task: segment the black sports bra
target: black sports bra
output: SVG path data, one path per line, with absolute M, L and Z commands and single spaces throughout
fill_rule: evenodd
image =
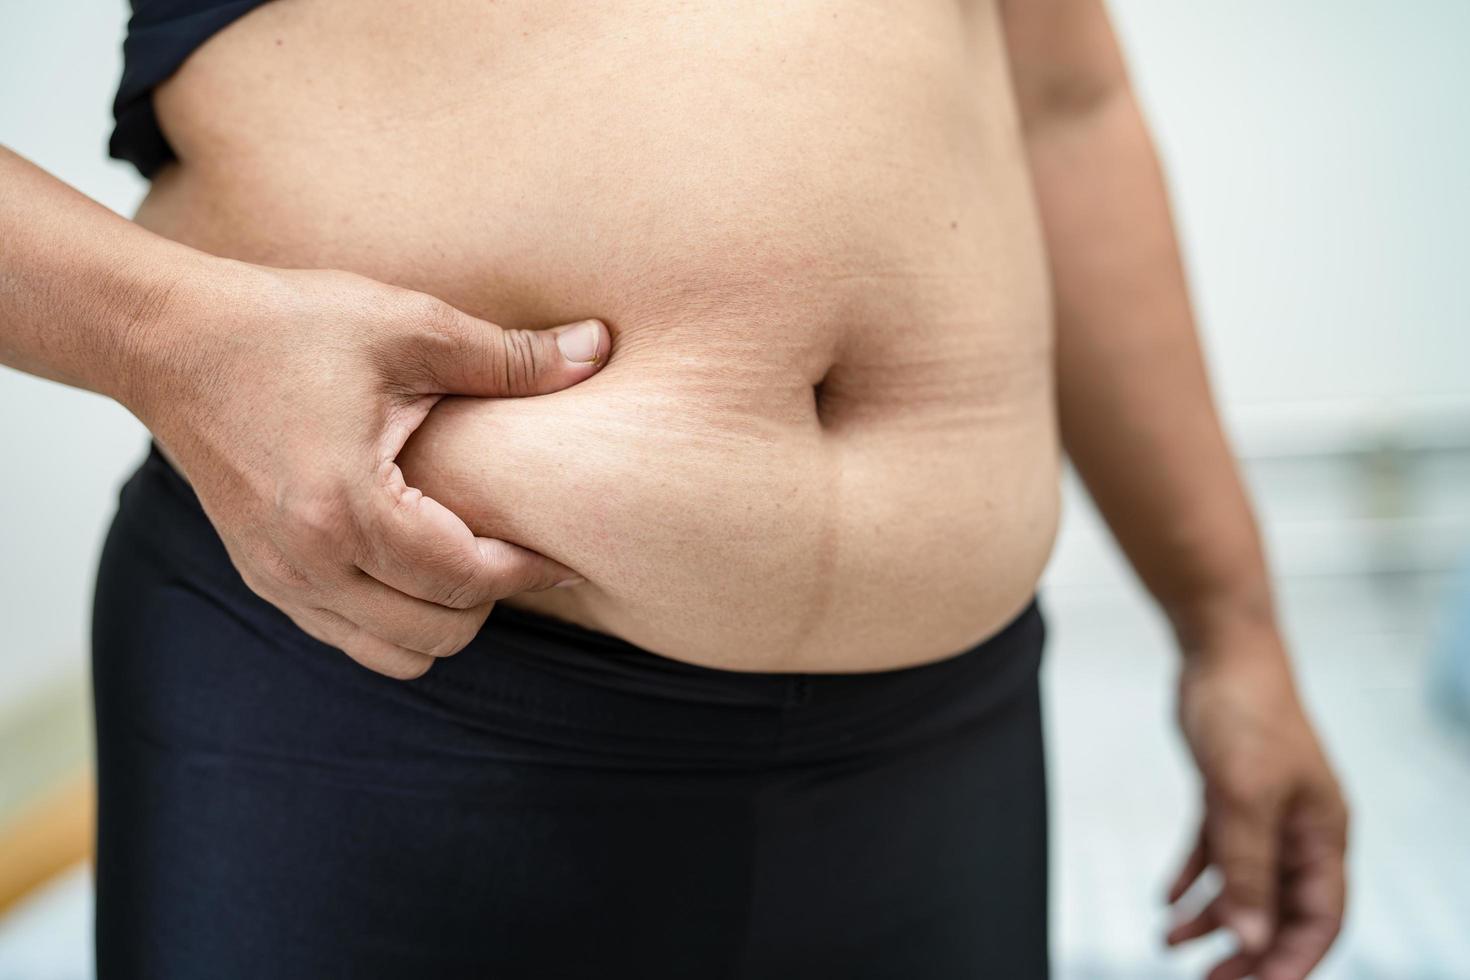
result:
M 153 89 L 176 71 L 186 58 L 212 35 L 268 0 L 132 0 L 132 13 L 123 47 L 123 71 L 113 108 L 115 125 L 109 144 L 110 156 L 133 163 L 144 176 L 151 178 L 159 168 L 176 157 L 158 125 L 153 106 Z

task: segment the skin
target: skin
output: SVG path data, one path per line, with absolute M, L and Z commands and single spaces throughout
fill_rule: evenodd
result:
M 465 315 L 434 298 L 337 271 L 288 272 L 222 260 L 158 237 L 99 206 L 0 147 L 0 242 L 0 363 L 114 398 L 141 418 L 192 484 L 245 581 L 311 635 L 341 649 L 366 667 L 397 678 L 410 679 L 469 643 L 499 597 L 578 580 L 573 571 L 521 547 L 473 535 L 459 518 L 404 480 L 395 459 L 405 440 L 444 393 L 517 396 L 550 391 L 589 377 L 600 367 L 609 343 L 605 325 L 588 323 L 569 360 L 552 332 L 507 331 Z
M 729 670 L 883 670 L 947 657 L 993 634 L 1028 602 L 1052 545 L 1058 510 L 1058 454 L 1044 255 L 1009 97 L 999 27 L 991 10 L 966 20 L 944 5 L 805 3 L 753 19 L 722 4 L 600 4 L 572 18 L 545 5 L 436 3 L 407 23 L 396 5 L 324 1 L 265 5 L 211 40 L 155 97 L 158 114 L 183 162 L 156 183 L 137 220 L 169 238 L 254 263 L 345 268 L 440 297 L 471 314 L 512 327 L 598 315 L 614 334 L 608 366 L 587 384 L 524 404 L 462 398 L 436 407 L 399 458 L 408 479 L 484 534 L 526 546 L 578 572 L 587 584 L 510 602 L 613 634 L 671 658 Z M 461 80 L 447 108 L 443 77 Z M 864 62 L 846 55 L 856 43 L 873 52 Z M 452 39 L 443 24 L 475 23 Z
M 1268 980 L 1303 978 L 1321 959 L 1340 930 L 1345 904 L 1344 860 L 1348 819 L 1343 797 L 1296 692 L 1273 604 L 1266 561 L 1251 509 L 1212 404 L 1158 163 L 1103 7 L 1092 0 L 1015 0 L 1006 7 L 1007 30 L 1029 154 L 1050 253 L 1057 312 L 1057 368 L 1061 427 L 1066 450 L 1135 570 L 1173 624 L 1183 657 L 1178 700 L 1179 724 L 1202 776 L 1203 815 L 1197 842 L 1167 894 L 1176 903 L 1207 866 L 1219 868 L 1224 887 L 1200 914 L 1178 924 L 1166 937 L 1171 946 L 1228 927 L 1239 938 L 1239 951 L 1210 970 L 1209 980 L 1255 976 Z
M 581 584 L 507 600 L 616 634 L 671 657 L 733 670 L 880 670 L 945 657 L 994 632 L 1031 596 L 1055 535 L 1059 454 L 1064 448 L 1180 640 L 1179 722 L 1202 774 L 1201 845 L 1183 866 L 1171 900 L 1213 863 L 1225 887 L 1171 942 L 1228 927 L 1242 948 L 1210 976 L 1304 977 L 1330 945 L 1342 918 L 1346 808 L 1291 681 L 1257 530 L 1211 401 L 1158 166 L 1102 8 L 1095 0 L 885 4 L 802 2 L 749 18 L 722 4 L 597 4 L 570 17 L 556 4 L 426 2 L 407 20 L 396 5 L 314 0 L 263 6 L 212 39 L 156 94 L 155 107 L 181 162 L 157 177 L 135 227 L 103 215 L 8 159 L 29 190 L 0 204 L 0 240 L 21 240 L 6 257 L 0 356 L 16 366 L 118 396 L 156 430 L 197 488 L 251 585 L 282 608 L 327 608 L 360 628 L 326 635 L 450 653 L 516 585 L 579 575 Z M 514 554 L 542 571 L 463 595 L 466 564 L 413 552 L 423 539 L 452 555 Z M 593 364 L 568 368 L 545 333 L 500 333 L 591 316 L 610 328 Z M 417 605 L 308 596 L 313 582 L 362 583 L 353 568 L 396 596 L 464 610 L 452 623 Z M 406 500 L 423 520 L 399 534 L 360 500 Z M 346 500 L 354 527 L 330 526 Z

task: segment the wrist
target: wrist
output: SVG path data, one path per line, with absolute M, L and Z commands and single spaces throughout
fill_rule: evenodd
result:
M 180 247 L 169 251 L 164 260 L 132 277 L 116 300 L 123 325 L 119 333 L 113 389 L 105 392 L 138 416 L 151 429 L 162 423 L 179 399 L 203 380 L 212 324 L 218 320 L 221 309 L 238 312 L 238 305 L 224 301 L 233 283 L 249 265 Z
M 1223 650 L 1269 651 L 1282 649 L 1274 600 L 1269 582 L 1263 577 L 1228 588 L 1220 588 L 1163 603 L 1163 610 L 1173 629 L 1182 653 L 1186 659 L 1213 657 Z
M 1186 605 L 1168 610 L 1182 658 L 1178 677 L 1180 721 L 1188 732 L 1191 726 L 1189 703 L 1203 691 L 1233 691 L 1242 702 L 1274 705 L 1273 711 L 1296 703 L 1296 688 L 1286 642 L 1279 628 L 1268 588 L 1264 583 L 1256 588 L 1200 597 Z
M 188 267 L 195 262 L 189 250 L 174 247 L 172 242 L 164 242 L 157 248 L 130 257 L 116 274 L 108 276 L 100 303 L 108 312 L 107 319 L 112 325 L 105 375 L 95 388 L 141 417 L 150 397 L 153 376 L 179 343 L 183 320 L 177 313 L 183 290 L 187 289 L 192 278 Z

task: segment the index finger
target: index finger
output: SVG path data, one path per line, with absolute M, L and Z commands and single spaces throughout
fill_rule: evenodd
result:
M 1269 947 L 1273 936 L 1279 867 L 1279 808 L 1269 796 L 1234 785 L 1228 785 L 1210 796 L 1206 820 L 1207 850 L 1222 876 L 1222 894 L 1225 901 L 1224 920 L 1247 953 L 1258 954 Z
M 507 542 L 476 537 L 466 524 L 445 506 L 407 485 L 397 464 L 389 464 L 381 486 L 369 494 L 357 522 L 361 537 L 356 550 L 356 565 L 373 578 L 405 594 L 450 608 L 470 609 L 523 592 L 581 580 L 576 572 L 546 557 Z
M 1276 938 L 1261 961 L 1260 976 L 1265 980 L 1303 980 L 1324 957 L 1340 930 L 1346 903 L 1346 874 L 1343 849 L 1332 833 L 1324 834 L 1310 823 L 1306 826 L 1290 826 L 1283 849 L 1283 879 L 1280 886 L 1280 924 Z

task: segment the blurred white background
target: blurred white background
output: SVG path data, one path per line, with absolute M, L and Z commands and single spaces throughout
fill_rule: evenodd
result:
M 1307 699 L 1321 722 L 1357 810 L 1353 907 L 1343 939 L 1322 977 L 1454 978 L 1470 973 L 1470 736 L 1452 720 L 1456 693 L 1435 669 L 1457 655 L 1466 677 L 1470 638 L 1449 631 L 1452 606 L 1470 607 L 1470 572 L 1462 572 L 1470 539 L 1470 128 L 1463 107 L 1470 5 L 1462 0 L 1240 0 L 1229 4 L 1159 0 L 1113 0 L 1111 5 L 1169 171 L 1219 400 L 1258 500 Z M 1166 635 L 1074 484 L 1060 544 L 1042 594 L 1052 626 L 1048 686 L 1054 813 L 1054 955 L 1062 978 L 1194 977 L 1210 951 L 1164 955 L 1161 888 L 1195 820 L 1193 779 L 1170 723 L 1173 666 Z M 0 370 L 0 725 L 36 702 L 70 704 L 61 741 L 83 752 L 88 606 L 95 559 L 119 482 L 140 457 L 147 436 L 127 413 L 100 398 Z M 76 0 L 62 5 L 0 1 L 0 140 L 117 211 L 129 215 L 145 190 L 140 177 L 104 154 L 126 13 L 122 0 Z M 89 884 L 79 870 L 0 922 L 0 980 L 89 977 Z M 7 803 L 6 777 L 49 749 L 12 737 L 0 743 L 0 810 Z M 1430 710 L 1433 685 L 1450 712 Z

